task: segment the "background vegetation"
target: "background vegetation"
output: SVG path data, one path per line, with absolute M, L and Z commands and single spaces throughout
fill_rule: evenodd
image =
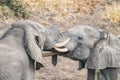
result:
M 108 30 L 110 26 L 111 29 L 111 25 L 113 27 L 115 27 L 114 29 L 112 28 L 113 33 L 117 34 L 119 30 L 119 27 L 117 31 L 116 28 L 120 26 L 120 1 L 118 0 L 0 0 L 0 19 L 5 21 L 10 22 L 17 20 L 24 19 L 30 19 L 38 22 L 46 26 L 57 26 L 62 28 L 60 29 L 68 28 L 77 25 L 81 24 L 85 24 L 94 26 L 98 26 L 107 30 Z M 106 26 L 108 27 L 105 27 Z
M 47 15 L 48 16 L 52 16 L 52 19 L 54 19 L 59 22 L 61 22 L 69 20 L 69 18 L 73 17 L 74 19 L 79 18 L 82 16 L 88 15 L 92 15 L 96 13 L 96 11 L 95 13 L 96 8 L 100 8 L 97 6 L 104 6 L 104 10 L 103 13 L 105 14 L 101 14 L 102 18 L 105 19 L 109 19 L 111 22 L 118 23 L 120 22 L 120 8 L 119 1 L 115 0 L 116 1 L 112 0 L 107 0 L 109 1 L 101 0 L 0 0 L 1 19 L 2 18 L 3 18 L 7 19 L 14 16 L 21 17 L 25 19 L 29 17 L 30 14 L 29 13 L 36 10 L 40 12 L 41 16 L 43 16 L 43 17 Z M 39 10 L 43 9 L 42 10 L 42 11 Z
M 1 19 L 6 20 L 10 18 L 13 18 L 15 16 L 19 18 L 19 17 L 24 19 L 28 18 L 29 14 L 29 10 L 27 8 L 30 6 L 28 4 L 23 2 L 23 0 L 0 0 L 0 11 L 1 9 L 0 17 Z

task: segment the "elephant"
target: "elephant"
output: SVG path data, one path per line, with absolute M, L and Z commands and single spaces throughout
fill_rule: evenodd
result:
M 76 60 L 80 62 L 79 65 L 79 69 L 84 68 L 88 69 L 87 70 L 87 80 L 120 80 L 120 39 L 116 36 L 104 30 L 96 28 L 86 25 L 79 25 L 74 27 L 73 27 L 61 33 L 59 36 L 58 42 L 55 44 L 54 49 L 58 52 L 56 53 L 60 53 L 59 55 Z M 64 44 L 63 41 L 66 40 L 68 41 Z
M 42 66 L 43 67 L 42 61 L 42 57 L 44 57 L 44 55 L 43 51 L 48 50 L 48 51 L 53 48 L 56 43 L 57 40 L 60 33 L 60 32 L 59 28 L 55 27 L 46 28 L 42 25 L 33 21 L 29 20 L 20 20 L 22 21 L 18 21 L 14 22 L 9 26 L 4 29 L 0 30 L 0 80 L 34 80 L 34 76 L 35 70 L 39 70 Z

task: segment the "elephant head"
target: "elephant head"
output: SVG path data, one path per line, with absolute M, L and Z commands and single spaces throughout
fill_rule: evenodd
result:
M 42 63 L 42 57 L 47 56 L 53 56 L 50 54 L 51 55 L 47 54 L 47 55 L 42 51 L 44 50 L 48 51 L 52 49 L 57 41 L 58 37 L 60 33 L 60 30 L 58 28 L 54 27 L 46 28 L 43 26 L 37 23 L 30 20 L 22 20 L 24 21 L 19 21 L 12 23 L 10 29 L 15 28 L 20 28 L 24 29 L 25 35 L 25 42 L 24 44 L 27 49 L 26 49 L 29 54 L 33 60 L 34 60 L 38 63 Z M 6 30 L 7 32 L 7 29 Z
M 65 52 L 62 55 L 69 58 L 80 61 L 86 60 L 86 67 L 90 69 L 103 69 L 107 67 L 120 67 L 120 61 L 119 63 L 120 57 L 120 40 L 115 36 L 105 31 L 100 29 L 96 29 L 92 27 L 83 25 L 79 26 L 78 26 L 71 28 L 64 32 L 59 36 L 59 40 L 58 41 L 59 43 L 55 45 L 55 50 L 59 52 Z M 61 44 L 65 39 L 69 39 L 69 41 L 65 44 L 61 46 L 58 45 Z

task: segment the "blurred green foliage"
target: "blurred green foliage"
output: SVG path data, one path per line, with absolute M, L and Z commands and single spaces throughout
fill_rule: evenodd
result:
M 23 0 L 0 0 L 0 6 L 6 7 L 4 8 L 7 10 L 9 10 L 5 8 L 7 7 L 12 11 L 13 11 L 13 13 L 11 12 L 11 13 L 7 11 L 6 10 L 5 16 L 10 17 L 14 12 L 14 14 L 15 16 L 25 18 L 23 19 L 27 19 L 29 16 L 29 9 L 28 11 L 29 5 L 28 4 L 23 2 Z M 5 11 L 4 9 L 3 14 Z
M 14 16 L 14 12 L 10 10 L 7 6 L 3 6 L 1 7 L 0 5 L 0 11 L 1 9 L 0 14 L 0 19 L 6 20 Z

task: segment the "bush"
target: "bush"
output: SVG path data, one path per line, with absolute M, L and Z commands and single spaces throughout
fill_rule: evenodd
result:
M 0 15 L 0 19 L 5 20 L 6 20 L 14 16 L 14 14 L 7 6 L 3 6 L 1 7 L 0 5 L 0 12 L 1 10 Z
M 1 0 L 0 3 L 2 6 L 6 5 L 7 6 L 12 10 L 13 10 L 15 15 L 19 17 L 21 16 L 22 17 L 25 19 L 29 17 L 29 11 L 26 9 L 30 7 L 29 6 L 28 4 L 23 2 L 23 0 Z
M 102 18 L 104 19 L 108 19 L 109 21 L 113 23 L 117 23 L 120 24 L 120 5 L 116 3 L 112 3 L 112 5 L 108 6 L 106 6 L 105 11 Z

